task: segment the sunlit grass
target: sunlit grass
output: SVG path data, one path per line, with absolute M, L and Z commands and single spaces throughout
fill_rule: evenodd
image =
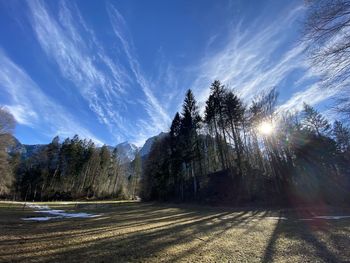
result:
M 321 228 L 310 227 L 308 222 L 297 221 L 292 212 L 289 216 L 291 220 L 278 220 L 283 214 L 278 210 L 231 209 L 223 208 L 201 207 L 186 205 L 165 205 L 145 203 L 107 203 L 108 206 L 87 206 L 85 212 L 102 214 L 100 218 L 80 219 L 66 219 L 43 222 L 24 222 L 21 218 L 35 215 L 34 211 L 19 204 L 1 203 L 0 208 L 0 262 L 18 261 L 23 262 L 79 262 L 87 260 L 91 262 L 269 262 L 273 260 L 286 262 L 344 260 L 349 258 L 350 252 L 342 247 L 349 244 L 349 232 L 350 220 L 346 219 L 339 221 L 325 222 Z M 60 205 L 64 210 L 75 209 L 72 205 Z M 84 209 L 83 205 L 78 209 Z

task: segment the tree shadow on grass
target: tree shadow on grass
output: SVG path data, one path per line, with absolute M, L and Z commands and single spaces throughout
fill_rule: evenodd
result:
M 208 244 L 208 249 L 212 248 L 211 244 L 216 241 L 217 251 L 209 253 L 220 253 L 231 255 L 235 252 L 228 242 L 224 248 L 220 246 L 221 238 L 238 230 L 241 237 L 250 234 L 254 242 L 254 235 L 261 230 L 261 222 L 267 222 L 269 216 L 281 217 L 285 215 L 272 210 L 225 209 L 149 204 L 118 206 L 106 212 L 103 218 L 82 220 L 77 219 L 54 222 L 23 224 L 25 226 L 31 226 L 24 235 L 25 241 L 21 244 L 16 244 L 23 233 L 12 234 L 12 240 L 0 241 L 0 250 L 4 251 L 0 256 L 6 261 L 13 261 L 60 262 L 79 262 L 86 260 L 90 262 L 130 262 L 165 261 L 170 262 L 183 261 L 189 258 L 200 261 L 199 250 Z M 265 250 L 260 258 L 262 262 L 272 262 L 279 253 L 277 244 L 280 237 L 294 240 L 299 240 L 313 247 L 313 258 L 324 259 L 333 262 L 340 260 L 338 256 L 322 242 L 310 227 L 300 220 L 281 220 L 273 221 L 276 226 L 268 242 Z M 299 246 L 294 249 L 288 249 L 285 253 L 290 256 L 300 253 L 308 256 L 308 250 Z M 330 231 L 333 243 L 340 239 Z M 240 240 L 231 241 L 243 246 L 248 244 L 240 244 Z
M 200 237 L 207 236 L 206 240 L 209 242 L 235 226 L 247 224 L 262 211 L 243 211 L 239 212 L 222 209 L 208 208 L 185 208 L 162 206 L 158 207 L 154 206 L 140 206 L 140 211 L 133 206 L 129 211 L 125 206 L 120 210 L 114 210 L 114 216 L 98 221 L 88 220 L 84 221 L 78 220 L 55 222 L 44 224 L 37 224 L 38 228 L 30 230 L 27 234 L 24 246 L 20 250 L 10 249 L 1 256 L 23 261 L 34 260 L 38 262 L 68 260 L 77 262 L 88 257 L 89 261 L 96 262 L 118 260 L 124 261 L 137 260 L 146 260 L 159 252 L 178 245 L 182 245 L 196 240 L 202 242 Z M 193 251 L 186 249 L 176 254 L 178 259 Z M 14 245 L 13 240 L 0 245 L 4 247 Z M 44 253 L 37 253 L 41 247 Z M 48 233 L 51 229 L 52 233 Z
M 299 260 L 315 261 L 320 262 L 343 262 L 350 259 L 350 255 L 348 251 L 343 248 L 350 246 L 350 240 L 349 236 L 343 233 L 336 235 L 333 232 L 337 230 L 336 223 L 330 223 L 325 220 L 311 220 L 305 221 L 301 220 L 297 217 L 291 218 L 288 220 L 280 220 L 278 221 L 266 247 L 262 260 L 263 263 L 272 262 L 279 262 L 278 257 L 282 255 L 288 258 L 299 258 Z M 278 246 L 283 249 L 279 249 L 277 244 L 280 237 L 283 243 L 288 239 L 291 243 L 286 246 Z M 339 240 L 342 240 L 342 246 L 337 246 Z M 333 240 L 333 242 L 327 242 L 327 240 Z M 349 225 L 349 221 L 347 221 L 347 225 Z

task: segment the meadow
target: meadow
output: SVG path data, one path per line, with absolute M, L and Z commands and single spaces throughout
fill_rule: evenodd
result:
M 345 217 L 350 214 L 348 209 L 324 207 L 313 208 L 307 207 L 295 209 L 266 209 L 242 208 L 210 207 L 190 205 L 132 202 L 104 202 L 84 203 L 65 202 L 35 203 L 42 206 L 47 205 L 52 209 L 62 209 L 67 213 L 88 213 L 95 216 L 90 218 L 55 218 L 45 221 L 22 220 L 27 218 L 44 216 L 44 213 L 35 212 L 35 208 L 25 206 L 21 203 L 1 202 L 0 207 L 0 262 L 342 262 L 350 259 L 350 218 Z

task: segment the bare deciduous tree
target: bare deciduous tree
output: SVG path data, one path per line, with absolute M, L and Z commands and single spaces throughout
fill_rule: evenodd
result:
M 9 193 L 14 180 L 12 170 L 9 164 L 8 159 L 8 155 L 6 149 L 10 142 L 12 137 L 11 135 L 13 131 L 15 126 L 15 122 L 14 118 L 4 107 L 0 107 L 0 196 L 3 196 Z
M 336 110 L 350 117 L 350 39 L 350 0 L 307 0 L 307 13 L 305 25 L 305 40 L 308 45 L 309 54 L 316 71 L 322 75 L 323 79 L 323 84 L 328 88 L 339 89 Z

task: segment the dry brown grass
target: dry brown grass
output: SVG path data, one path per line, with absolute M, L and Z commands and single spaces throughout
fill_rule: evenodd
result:
M 272 262 L 338 262 L 350 260 L 350 218 L 336 221 L 298 221 L 294 211 L 238 209 L 216 208 L 192 206 L 143 203 L 113 203 L 102 206 L 90 206 L 88 210 L 79 205 L 79 211 L 102 214 L 101 217 L 85 219 L 68 219 L 39 222 L 21 221 L 22 217 L 39 216 L 28 208 L 22 209 L 22 205 L 16 204 L 0 203 L 0 262 L 7 262 Z M 67 210 L 73 210 L 75 205 L 54 203 L 50 206 Z M 287 216 L 289 220 L 279 220 L 272 217 Z

